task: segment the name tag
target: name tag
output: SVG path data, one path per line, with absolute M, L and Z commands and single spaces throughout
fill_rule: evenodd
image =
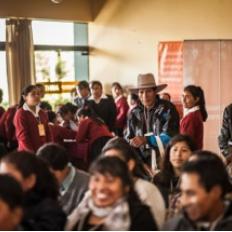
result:
M 38 125 L 39 136 L 46 136 L 46 134 L 44 124 L 41 123 L 39 124 Z

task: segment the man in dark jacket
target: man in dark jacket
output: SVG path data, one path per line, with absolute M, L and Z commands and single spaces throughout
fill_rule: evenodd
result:
M 137 91 L 141 102 L 142 103 L 132 110 L 128 117 L 128 124 L 126 137 L 130 142 L 131 145 L 135 147 L 140 149 L 141 158 L 147 163 L 150 163 L 152 149 L 157 151 L 161 157 L 164 152 L 164 147 L 167 143 L 171 137 L 178 133 L 179 129 L 179 116 L 174 105 L 170 102 L 160 99 L 157 94 L 168 85 L 156 85 L 154 75 L 149 73 L 150 74 L 139 74 L 137 82 L 137 87 L 130 90 Z
M 185 164 L 182 172 L 180 189 L 181 187 L 181 194 L 180 201 L 183 211 L 181 214 L 173 218 L 166 223 L 163 228 L 165 230 L 180 231 L 206 230 L 210 231 L 212 230 L 221 231 L 232 230 L 232 202 L 229 200 L 225 200 L 225 195 L 231 192 L 231 184 L 225 167 L 222 161 L 216 154 L 206 151 L 199 151 L 203 154 L 198 154 L 199 158 L 195 158 Z
M 232 160 L 232 104 L 230 104 L 230 105 L 226 107 L 223 114 L 223 118 L 221 132 L 219 138 L 218 136 L 219 146 L 222 153 L 225 157 L 228 163 L 230 163 Z

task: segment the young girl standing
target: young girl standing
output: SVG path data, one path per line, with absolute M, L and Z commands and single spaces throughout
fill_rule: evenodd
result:
M 50 135 L 48 125 L 48 118 L 46 113 L 40 109 L 39 105 L 40 101 L 40 94 L 37 88 L 33 85 L 28 85 L 30 86 L 25 87 L 22 94 L 19 105 L 19 109 L 18 109 L 14 118 L 14 122 L 16 133 L 16 137 L 18 141 L 18 150 L 25 150 L 33 152 L 36 152 L 39 147 L 46 143 L 50 141 Z
M 205 102 L 204 93 L 200 86 L 190 85 L 186 87 L 185 87 L 183 92 L 182 99 L 184 110 L 184 116 L 181 121 L 180 126 L 180 133 L 189 135 L 194 141 L 196 143 L 197 149 L 202 149 L 203 147 L 203 132 L 204 134 L 203 126 L 203 122 L 205 122 L 208 116 L 205 106 Z

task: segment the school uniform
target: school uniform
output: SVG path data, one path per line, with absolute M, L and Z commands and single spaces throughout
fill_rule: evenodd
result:
M 202 149 L 203 147 L 203 132 L 204 134 L 203 127 L 203 121 L 202 116 L 200 111 L 199 106 L 197 106 L 185 111 L 184 116 L 180 123 L 180 133 L 183 134 L 189 135 L 193 140 L 195 143 L 197 147 L 197 149 Z
M 112 133 L 109 130 L 105 124 L 99 124 L 92 119 L 90 118 L 86 118 L 80 122 L 77 132 L 76 137 L 77 142 L 81 143 L 84 142 L 88 141 L 90 153 L 90 157 L 89 158 L 91 162 L 93 160 L 100 154 L 101 150 L 107 141 L 112 137 Z
M 92 97 L 94 96 L 91 96 L 88 100 L 88 105 L 93 112 L 94 112 L 96 116 L 100 117 L 105 123 L 108 127 L 111 132 L 115 131 L 116 112 L 116 107 L 113 98 L 110 96 L 105 95 L 103 94 L 100 99 L 97 100 Z
M 65 139 L 75 139 L 76 135 L 76 132 L 70 129 L 63 127 L 59 125 L 56 125 L 49 123 L 49 128 L 51 136 L 51 141 L 55 143 L 57 143 L 63 146 L 64 146 L 65 143 L 64 142 Z
M 10 107 L 9 107 L 5 113 L 3 115 L 0 120 L 0 134 L 3 139 L 5 144 L 9 151 L 10 150 L 14 150 L 18 145 L 15 133 L 15 127 L 13 123 L 13 120 L 17 110 L 18 106 L 19 105 L 15 105 Z
M 14 123 L 16 132 L 16 136 L 19 145 L 18 148 L 19 151 L 24 150 L 35 152 L 44 144 L 51 141 L 50 132 L 49 133 L 48 122 L 48 118 L 46 112 L 45 112 L 39 108 L 39 106 L 36 107 L 36 112 L 31 111 L 29 107 L 28 107 L 26 103 L 24 103 L 23 107 L 17 110 L 14 120 Z
M 127 99 L 122 95 L 115 99 L 115 103 L 117 112 L 116 121 L 116 131 L 119 136 L 123 136 L 123 129 L 125 128 L 127 119 L 127 115 L 129 108 L 127 101 Z

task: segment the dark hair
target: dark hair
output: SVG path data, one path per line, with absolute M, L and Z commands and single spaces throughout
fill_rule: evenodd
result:
M 171 95 L 169 93 L 165 92 L 164 92 L 159 95 L 164 95 L 168 96 L 169 100 L 171 100 Z
M 207 160 L 211 159 L 215 159 L 215 155 L 217 160 L 218 156 L 216 153 L 215 153 L 208 151 L 196 150 L 198 151 L 194 151 L 192 154 L 191 158 L 194 158 L 194 160 L 203 159 L 207 159 Z
M 129 204 L 129 206 L 137 204 L 141 204 L 141 201 L 136 192 L 134 188 L 134 183 L 133 178 L 130 173 L 128 169 L 127 165 L 124 161 L 117 157 L 98 157 L 92 164 L 90 167 L 89 172 L 92 177 L 95 174 L 99 173 L 103 175 L 110 175 L 114 177 L 119 177 L 121 180 L 124 187 L 129 187 L 129 191 L 127 194 L 127 200 Z
M 88 82 L 83 80 L 84 81 L 80 81 L 77 85 L 77 87 L 79 90 L 84 89 L 88 89 L 90 92 L 89 83 Z
M 208 114 L 206 110 L 205 104 L 205 100 L 204 93 L 201 87 L 200 86 L 190 85 L 189 85 L 184 88 L 184 91 L 186 91 L 190 92 L 192 96 L 196 99 L 197 98 L 199 98 L 198 105 L 199 103 L 200 110 L 202 117 L 203 121 L 206 121 L 208 116 Z
M 51 112 L 52 108 L 52 107 L 50 103 L 46 101 L 42 101 L 40 104 L 40 108 L 44 110 L 48 110 L 46 111 L 50 110 Z
M 122 182 L 124 187 L 128 186 L 132 189 L 133 189 L 134 183 L 133 184 L 133 179 L 129 171 L 126 163 L 119 158 L 117 157 L 101 157 L 94 161 L 90 167 L 89 172 L 91 176 L 97 173 L 99 173 L 103 175 L 108 175 L 108 174 L 114 177 L 118 177 L 120 178 Z
M 138 95 L 134 93 L 130 93 L 132 101 L 133 100 L 139 102 L 139 96 Z
M 230 182 L 228 174 L 225 166 L 221 159 L 214 153 L 209 151 L 199 151 L 197 152 L 199 156 L 200 157 L 200 155 L 204 156 L 204 158 L 199 158 L 200 159 L 193 160 L 186 162 L 184 166 L 183 165 L 182 173 L 196 173 L 199 177 L 200 182 L 201 184 L 206 190 L 208 192 L 215 186 L 219 185 L 221 187 L 222 191 L 222 197 L 224 197 L 226 193 L 228 193 L 232 191 L 232 186 Z
M 4 96 L 3 95 L 3 91 L 4 90 L 0 89 L 0 97 Z
M 78 108 L 74 105 L 71 103 L 66 103 L 66 104 L 60 107 L 58 111 L 58 113 L 62 116 L 60 117 L 64 117 L 64 115 L 70 112 L 73 114 L 76 114 L 76 112 Z
M 170 151 L 172 147 L 176 144 L 180 142 L 185 142 L 189 148 L 192 152 L 196 150 L 197 148 L 194 142 L 190 136 L 180 134 L 173 137 L 168 144 L 165 150 L 164 158 L 162 164 L 161 164 L 162 182 L 168 184 L 170 181 L 175 175 L 173 167 L 170 161 Z
M 44 160 L 45 163 L 54 170 L 58 170 L 62 171 L 68 164 L 69 160 L 67 150 L 63 147 L 57 144 L 53 143 L 48 143 L 39 148 L 39 149 L 36 154 L 37 156 L 43 160 Z
M 54 120 L 55 120 L 57 116 L 55 112 L 50 110 L 48 111 L 47 112 L 49 122 L 54 122 Z
M 27 86 L 22 90 L 21 97 L 20 99 L 18 108 L 21 108 L 25 102 L 24 97 L 25 96 L 26 96 L 35 89 L 38 88 L 34 85 L 29 85 Z
M 121 90 L 122 92 L 123 90 L 123 89 L 120 83 L 118 82 L 113 82 L 111 86 L 111 88 L 115 87 Z
M 113 149 L 117 150 L 121 153 L 122 157 L 122 158 L 126 163 L 130 160 L 134 160 L 135 162 L 135 167 L 133 171 L 132 172 L 133 176 L 139 177 L 142 178 L 146 178 L 148 175 L 143 167 L 142 162 L 138 159 L 138 155 L 133 147 L 129 145 L 125 139 L 119 137 L 115 137 L 111 139 L 105 144 L 105 145 L 102 150 L 102 155 L 109 150 Z
M 102 90 L 103 88 L 102 83 L 100 81 L 94 80 L 96 81 L 91 81 L 90 84 L 90 88 L 91 88 L 95 85 L 97 85 L 101 87 Z
M 22 207 L 23 203 L 23 191 L 21 186 L 12 176 L 0 174 L 0 199 L 6 203 L 9 207 L 11 209 L 13 209 L 17 207 Z
M 28 191 L 34 193 L 43 198 L 44 198 L 48 197 L 53 199 L 57 199 L 59 193 L 58 190 L 58 186 L 54 176 L 52 175 L 47 166 L 41 159 L 37 158 L 35 154 L 25 151 L 22 151 L 18 152 L 13 152 L 3 157 L 1 162 L 6 163 L 8 163 L 14 166 L 21 174 L 24 178 L 26 178 L 33 174 L 36 176 L 36 181 L 35 185 L 32 189 Z
M 76 114 L 78 117 L 85 116 L 83 117 L 88 117 L 92 119 L 94 121 L 99 125 L 101 125 L 105 124 L 104 121 L 95 114 L 92 109 L 86 106 L 83 106 L 85 107 L 81 107 L 77 112 Z

